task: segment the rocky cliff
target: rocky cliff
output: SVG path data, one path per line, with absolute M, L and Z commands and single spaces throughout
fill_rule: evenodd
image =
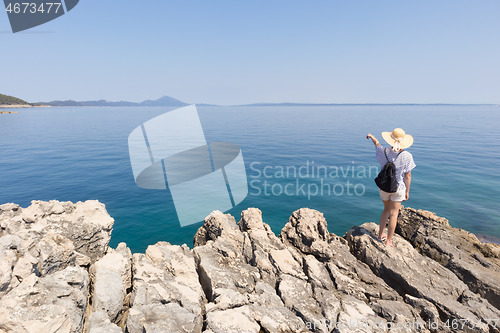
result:
M 114 221 L 98 201 L 77 202 L 33 201 L 31 206 L 22 208 L 14 204 L 0 205 L 0 332 L 87 332 L 91 333 L 148 332 L 482 332 L 500 332 L 500 246 L 480 242 L 472 233 L 450 227 L 447 220 L 430 212 L 405 208 L 401 210 L 393 248 L 386 248 L 376 237 L 378 226 L 372 222 L 352 227 L 344 237 L 328 233 L 326 220 L 320 212 L 305 208 L 295 211 L 277 237 L 263 221 L 261 213 L 256 207 L 243 211 L 238 224 L 232 216 L 214 210 L 194 237 L 194 249 L 162 242 L 149 246 L 145 253 L 132 254 L 123 242 L 114 250 L 108 245 Z

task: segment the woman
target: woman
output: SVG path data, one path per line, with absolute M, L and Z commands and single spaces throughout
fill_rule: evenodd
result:
M 372 140 L 376 148 L 376 156 L 377 160 L 382 167 L 389 161 L 393 162 L 396 170 L 396 179 L 398 183 L 397 191 L 393 193 L 389 193 L 379 189 L 380 195 L 384 205 L 384 209 L 380 218 L 380 224 L 378 238 L 383 241 L 385 239 L 385 246 L 393 247 L 392 238 L 396 227 L 399 210 L 401 206 L 401 202 L 408 200 L 411 180 L 411 170 L 416 166 L 410 153 L 404 149 L 409 148 L 413 143 L 413 137 L 400 128 L 396 128 L 391 132 L 382 132 L 382 136 L 387 143 L 391 146 L 391 149 L 385 149 L 372 134 L 368 133 L 367 138 Z M 388 218 L 389 220 L 387 234 L 384 234 L 384 230 L 387 225 Z

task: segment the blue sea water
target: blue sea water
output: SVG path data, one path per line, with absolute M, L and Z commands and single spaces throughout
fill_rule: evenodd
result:
M 500 108 L 493 106 L 414 106 L 340 105 L 336 106 L 293 106 L 197 107 L 207 141 L 225 141 L 240 144 L 245 162 L 249 184 L 249 196 L 228 212 L 238 220 L 241 212 L 249 206 L 262 209 L 264 221 L 278 234 L 294 210 L 303 207 L 314 208 L 324 213 L 331 231 L 342 236 L 351 226 L 370 221 L 378 221 L 382 206 L 374 180 L 376 173 L 375 148 L 365 135 L 370 132 L 382 140 L 380 133 L 400 126 L 415 137 L 415 143 L 410 149 L 417 166 L 413 171 L 410 199 L 404 205 L 433 211 L 449 219 L 452 226 L 500 238 L 500 178 L 497 172 L 500 168 Z M 191 246 L 193 237 L 202 222 L 184 227 L 180 227 L 169 191 L 140 189 L 134 182 L 127 147 L 128 134 L 140 124 L 173 108 L 147 107 L 62 107 L 48 108 L 20 109 L 18 114 L 0 114 L 0 203 L 15 202 L 26 208 L 32 200 L 84 201 L 90 199 L 100 200 L 115 220 L 111 247 L 124 240 L 134 252 L 144 251 L 147 246 L 161 240 Z

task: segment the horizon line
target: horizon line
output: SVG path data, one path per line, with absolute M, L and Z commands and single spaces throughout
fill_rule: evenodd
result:
M 101 102 L 112 104 L 119 104 L 123 103 L 132 104 L 127 106 L 154 106 L 154 102 L 158 102 L 157 106 L 180 106 L 179 104 L 189 105 L 193 104 L 203 106 L 227 106 L 231 107 L 238 106 L 332 106 L 355 105 L 439 105 L 461 105 L 465 106 L 469 105 L 500 106 L 500 103 L 467 103 L 445 102 L 434 102 L 430 103 L 420 102 L 395 102 L 391 103 L 385 102 L 307 102 L 257 102 L 247 103 L 225 104 L 206 103 L 202 102 L 198 103 L 188 103 L 167 95 L 165 95 L 155 99 L 148 99 L 138 102 L 133 102 L 125 100 L 113 101 L 105 99 L 85 100 L 79 100 L 79 101 L 72 99 L 45 101 L 46 102 L 28 102 L 28 104 L 32 104 L 49 105 L 53 103 L 62 103 L 66 102 L 81 103 L 94 103 Z M 108 106 L 125 106 L 127 105 L 105 105 Z M 170 99 L 170 101 L 162 101 L 162 99 Z M 66 105 L 69 106 L 77 106 L 75 105 Z

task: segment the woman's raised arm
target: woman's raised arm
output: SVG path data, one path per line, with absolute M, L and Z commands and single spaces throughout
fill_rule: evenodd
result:
M 380 146 L 380 143 L 379 142 L 372 134 L 368 133 L 366 138 L 369 139 L 371 139 L 376 148 Z

